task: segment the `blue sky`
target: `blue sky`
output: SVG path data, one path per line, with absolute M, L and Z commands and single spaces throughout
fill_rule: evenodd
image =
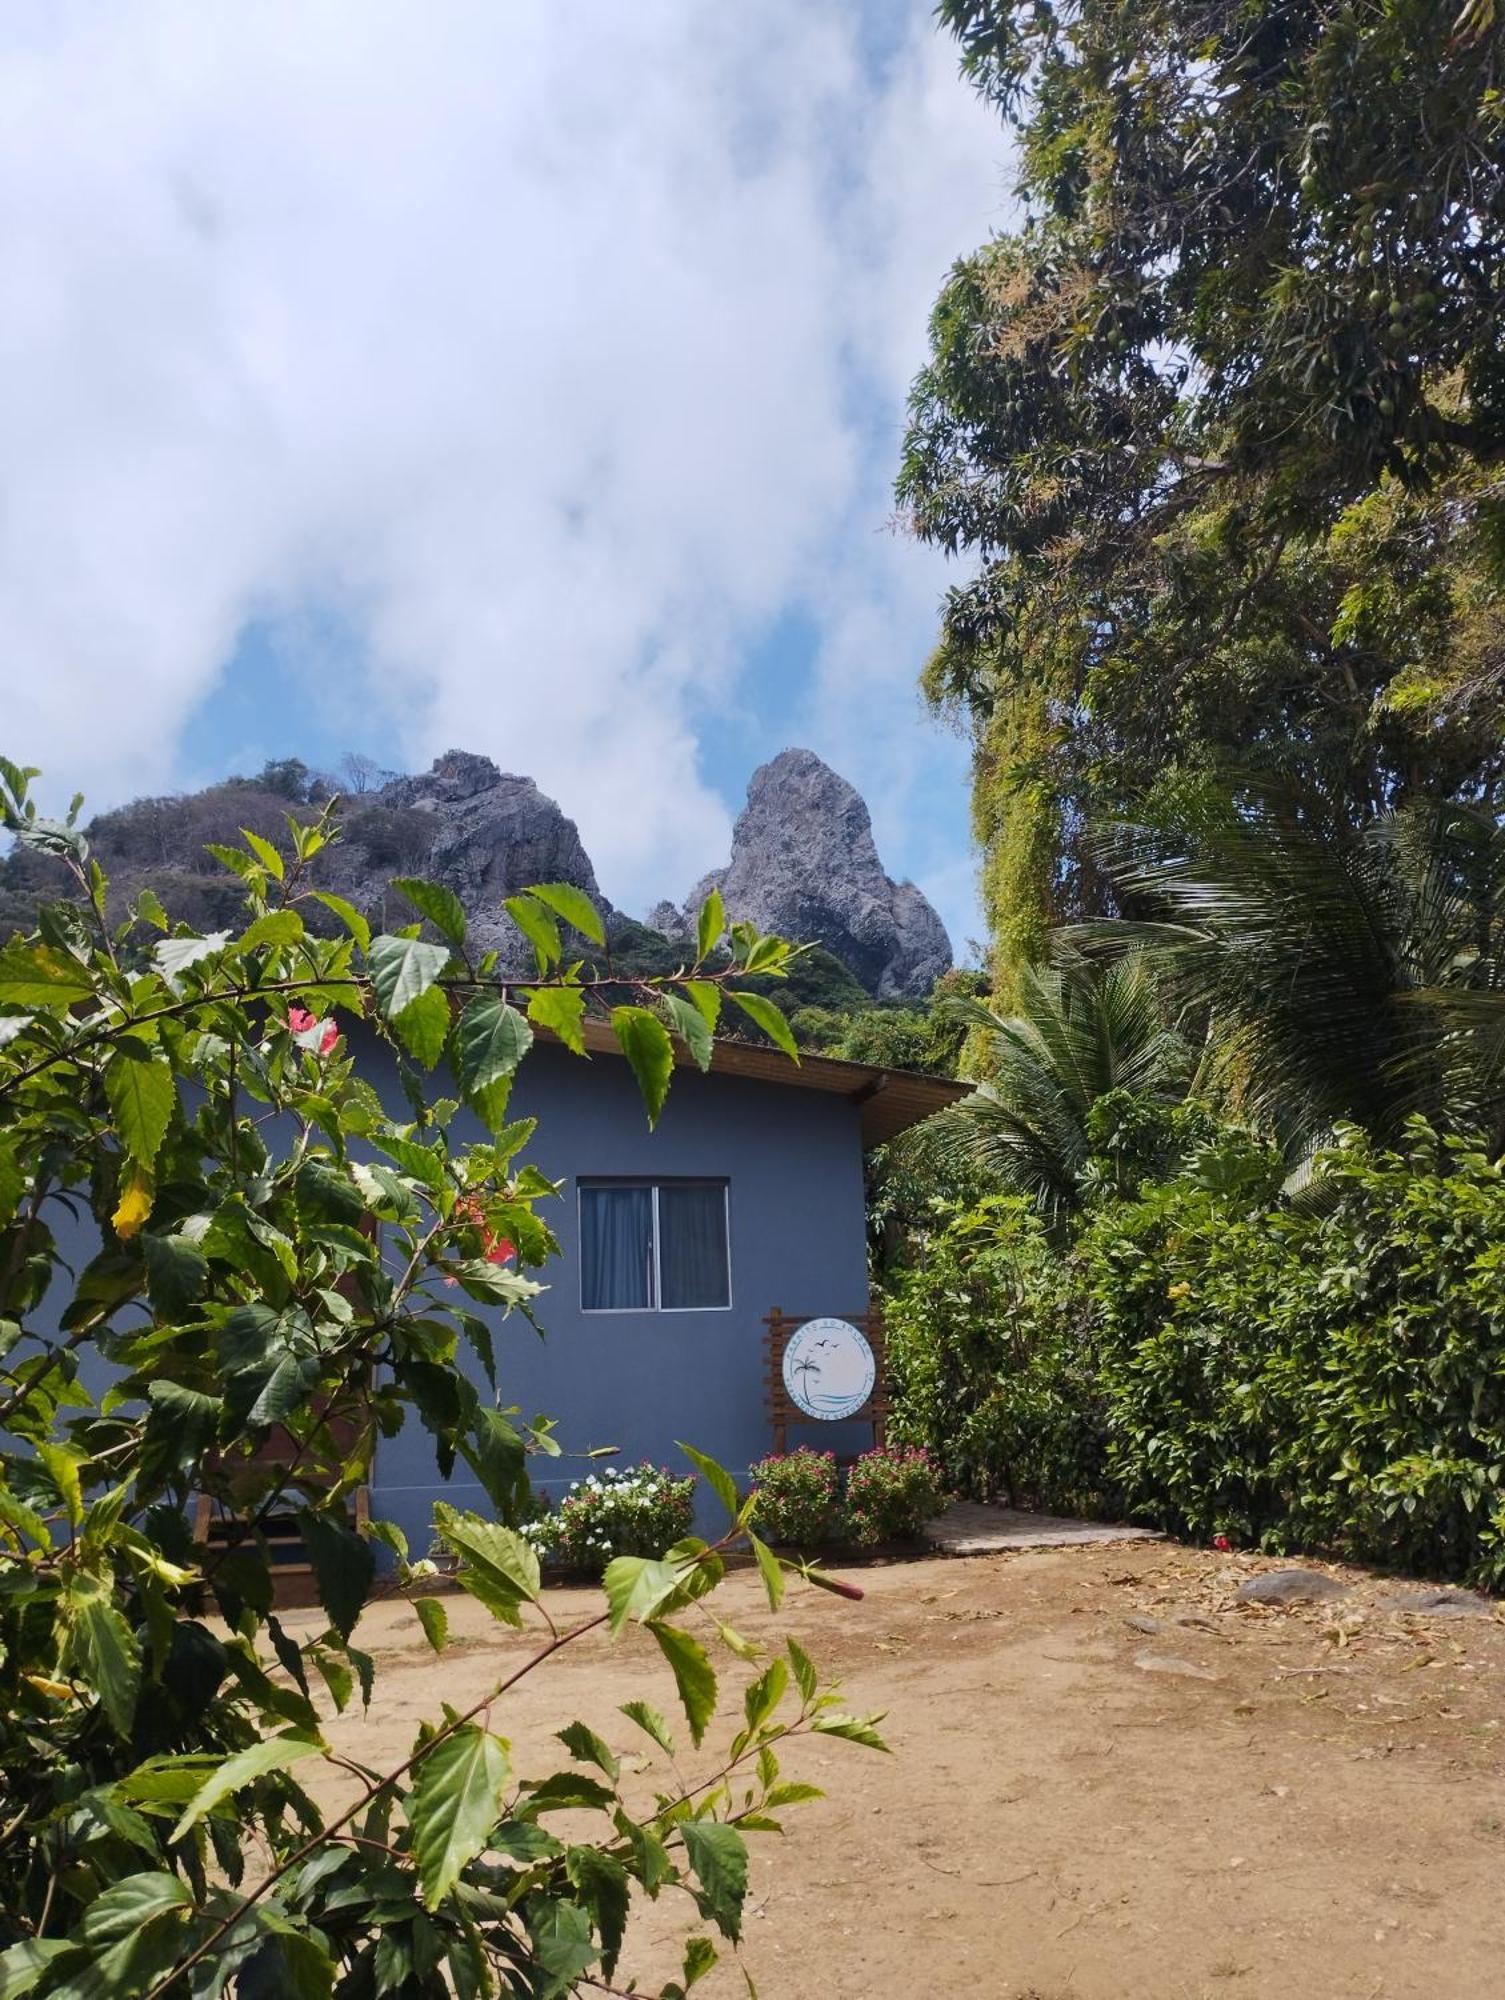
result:
M 887 866 L 926 887 L 961 947 L 979 929 L 966 824 L 965 747 L 922 714 L 914 683 L 933 635 L 945 565 L 892 529 L 890 495 L 906 386 L 923 355 L 926 312 L 951 259 L 1009 220 L 1002 134 L 956 76 L 954 51 L 911 0 L 771 0 L 742 11 L 659 0 L 494 6 L 490 0 L 323 0 L 227 9 L 87 0 L 0 13 L 0 171 L 12 247 L 0 356 L 8 447 L 0 521 L 0 639 L 7 683 L 5 748 L 106 804 L 294 754 L 327 766 L 348 749 L 412 770 L 454 743 L 534 775 L 578 821 L 606 892 L 630 910 L 679 894 L 723 854 L 752 767 L 789 742 L 814 747 L 865 792 Z

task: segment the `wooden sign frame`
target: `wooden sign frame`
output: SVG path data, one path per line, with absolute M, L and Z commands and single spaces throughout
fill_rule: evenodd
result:
M 823 1420 L 811 1417 L 791 1398 L 783 1378 L 784 1352 L 791 1338 L 809 1319 L 826 1316 L 840 1318 L 861 1331 L 869 1343 L 875 1362 L 874 1386 L 866 1401 L 841 1422 L 871 1422 L 875 1447 L 886 1442 L 886 1422 L 889 1409 L 883 1314 L 875 1304 L 865 1311 L 834 1314 L 806 1313 L 792 1315 L 775 1305 L 764 1318 L 767 1367 L 767 1407 L 771 1420 L 775 1454 L 785 1453 L 787 1429 L 791 1423 L 820 1429 Z

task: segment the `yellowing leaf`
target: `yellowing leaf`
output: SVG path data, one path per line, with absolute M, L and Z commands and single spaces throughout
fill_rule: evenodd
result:
M 135 1236 L 151 1214 L 155 1194 L 154 1177 L 147 1168 L 138 1163 L 127 1163 L 121 1182 L 120 1200 L 111 1218 L 116 1234 L 126 1241 Z

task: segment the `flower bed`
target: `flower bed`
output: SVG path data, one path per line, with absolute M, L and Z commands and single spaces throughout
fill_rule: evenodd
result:
M 882 1544 L 913 1542 L 928 1521 L 943 1509 L 947 1499 L 938 1465 L 922 1448 L 878 1447 L 855 1460 L 842 1482 L 834 1454 L 803 1447 L 791 1453 L 767 1457 L 749 1469 L 759 1501 L 752 1525 L 769 1542 L 803 1548 L 846 1547 L 868 1551 Z
M 599 1574 L 614 1557 L 628 1555 L 657 1557 L 690 1532 L 694 1510 L 695 1478 L 675 1476 L 666 1468 L 643 1463 L 633 1468 L 611 1468 L 575 1481 L 561 1501 L 521 1529 L 543 1561 L 564 1570 Z

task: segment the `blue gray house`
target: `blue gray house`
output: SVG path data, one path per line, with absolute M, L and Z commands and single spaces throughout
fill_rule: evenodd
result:
M 540 1120 L 527 1157 L 564 1187 L 545 1209 L 563 1254 L 541 1274 L 549 1288 L 536 1303 L 544 1340 L 517 1314 L 497 1326 L 498 1378 L 504 1402 L 556 1418 L 562 1459 L 533 1461 L 538 1485 L 556 1492 L 587 1468 L 575 1454 L 616 1445 L 621 1465 L 644 1459 L 688 1470 L 674 1442 L 683 1438 L 741 1475 L 771 1445 L 765 1398 L 764 1316 L 775 1306 L 800 1316 L 862 1312 L 868 1304 L 863 1154 L 966 1093 L 966 1085 L 808 1055 L 798 1067 L 772 1048 L 718 1041 L 709 1073 L 681 1065 L 657 1128 L 650 1132 L 634 1079 L 605 1026 L 589 1030 L 590 1064 L 551 1043 L 537 1043 L 519 1071 L 510 1111 Z M 434 1499 L 485 1509 L 487 1502 L 462 1465 L 447 1485 L 438 1478 L 431 1439 L 414 1423 L 378 1448 L 370 1499 L 373 1513 L 398 1522 L 418 1551 L 426 1545 Z M 842 1450 L 869 1441 L 866 1426 L 811 1424 L 811 1439 Z

